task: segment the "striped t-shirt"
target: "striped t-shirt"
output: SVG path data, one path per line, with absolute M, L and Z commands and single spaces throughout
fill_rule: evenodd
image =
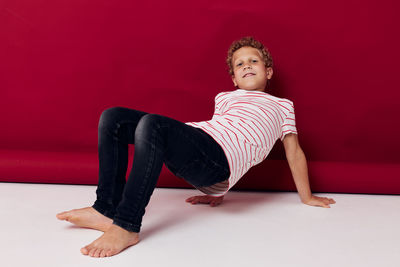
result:
M 215 97 L 215 109 L 214 114 L 211 120 L 198 122 L 186 122 L 186 124 L 199 128 L 205 131 L 219 143 L 223 149 L 228 161 L 231 174 L 227 180 L 207 187 L 197 187 L 197 189 L 209 195 L 216 196 L 222 196 L 237 183 L 240 178 L 252 167 L 258 164 L 264 160 L 272 149 L 274 144 L 278 138 L 283 141 L 285 135 L 289 133 L 297 133 L 295 122 L 295 115 L 293 102 L 287 99 L 276 97 L 264 92 L 239 89 L 220 93 Z

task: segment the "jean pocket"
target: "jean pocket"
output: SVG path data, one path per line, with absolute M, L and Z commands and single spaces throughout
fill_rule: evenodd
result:
M 195 159 L 184 166 L 176 173 L 176 176 L 183 178 L 191 184 L 195 186 L 209 186 L 224 180 L 224 170 L 218 165 L 212 162 L 205 162 L 199 159 Z

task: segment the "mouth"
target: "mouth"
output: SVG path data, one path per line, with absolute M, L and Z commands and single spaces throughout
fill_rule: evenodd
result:
M 242 78 L 253 76 L 256 74 L 254 73 L 246 73 L 245 76 L 244 74 Z

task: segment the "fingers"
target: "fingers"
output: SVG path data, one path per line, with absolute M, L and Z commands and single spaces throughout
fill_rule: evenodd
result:
M 331 198 L 325 198 L 325 202 L 328 204 L 334 204 L 337 202 Z
M 187 197 L 186 202 L 191 202 L 191 204 L 196 204 L 200 202 L 203 203 L 202 200 L 203 196 L 193 196 L 188 198 Z
M 337 202 L 331 198 L 328 198 L 324 197 L 323 200 L 323 207 L 326 208 L 330 208 L 330 205 L 328 204 L 334 204 Z
M 185 200 L 187 202 L 191 202 L 194 198 L 195 197 L 190 197 Z
M 222 203 L 220 202 L 214 201 L 216 202 L 212 202 L 211 201 L 210 206 L 214 207 L 219 205 Z
M 330 208 L 330 204 L 334 204 L 337 202 L 331 198 L 324 197 L 312 196 L 311 200 L 305 203 L 312 206 L 314 206 L 326 208 Z
M 210 204 L 210 206 L 214 207 L 220 205 L 222 201 L 222 199 L 213 197 L 211 196 L 194 196 L 186 199 L 185 201 L 190 203 L 193 204 L 199 204 L 197 203 L 206 204 Z
M 186 199 L 186 202 L 192 202 L 190 203 L 195 204 L 199 202 L 200 200 L 201 202 L 201 197 L 203 196 L 193 196 L 191 197 Z
M 211 201 L 210 204 L 210 206 L 214 207 L 218 205 L 219 203 L 216 202 L 218 201 Z

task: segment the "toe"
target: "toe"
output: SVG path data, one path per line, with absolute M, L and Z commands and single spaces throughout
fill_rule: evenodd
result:
M 65 216 L 67 212 L 62 212 L 60 213 L 59 213 L 56 215 L 57 219 L 62 220 L 64 220 L 66 216 Z
M 102 257 L 106 257 L 106 251 L 104 248 L 100 253 L 100 255 L 98 256 Z
M 106 256 L 109 257 L 110 257 L 116 254 L 116 252 L 114 250 L 110 249 L 108 249 L 106 253 Z
M 83 255 L 88 255 L 89 250 L 88 250 L 87 246 L 84 247 L 80 249 L 82 250 L 80 250 Z
M 93 255 L 93 257 L 99 257 L 102 251 L 102 249 L 98 248 L 97 248 Z
M 92 257 L 94 257 L 94 255 L 97 249 L 96 248 L 92 248 L 89 250 L 89 254 L 88 255 Z
M 84 248 L 86 252 L 85 256 L 86 255 L 90 255 L 90 253 L 93 249 L 93 245 L 91 244 L 88 245 L 84 247 Z

